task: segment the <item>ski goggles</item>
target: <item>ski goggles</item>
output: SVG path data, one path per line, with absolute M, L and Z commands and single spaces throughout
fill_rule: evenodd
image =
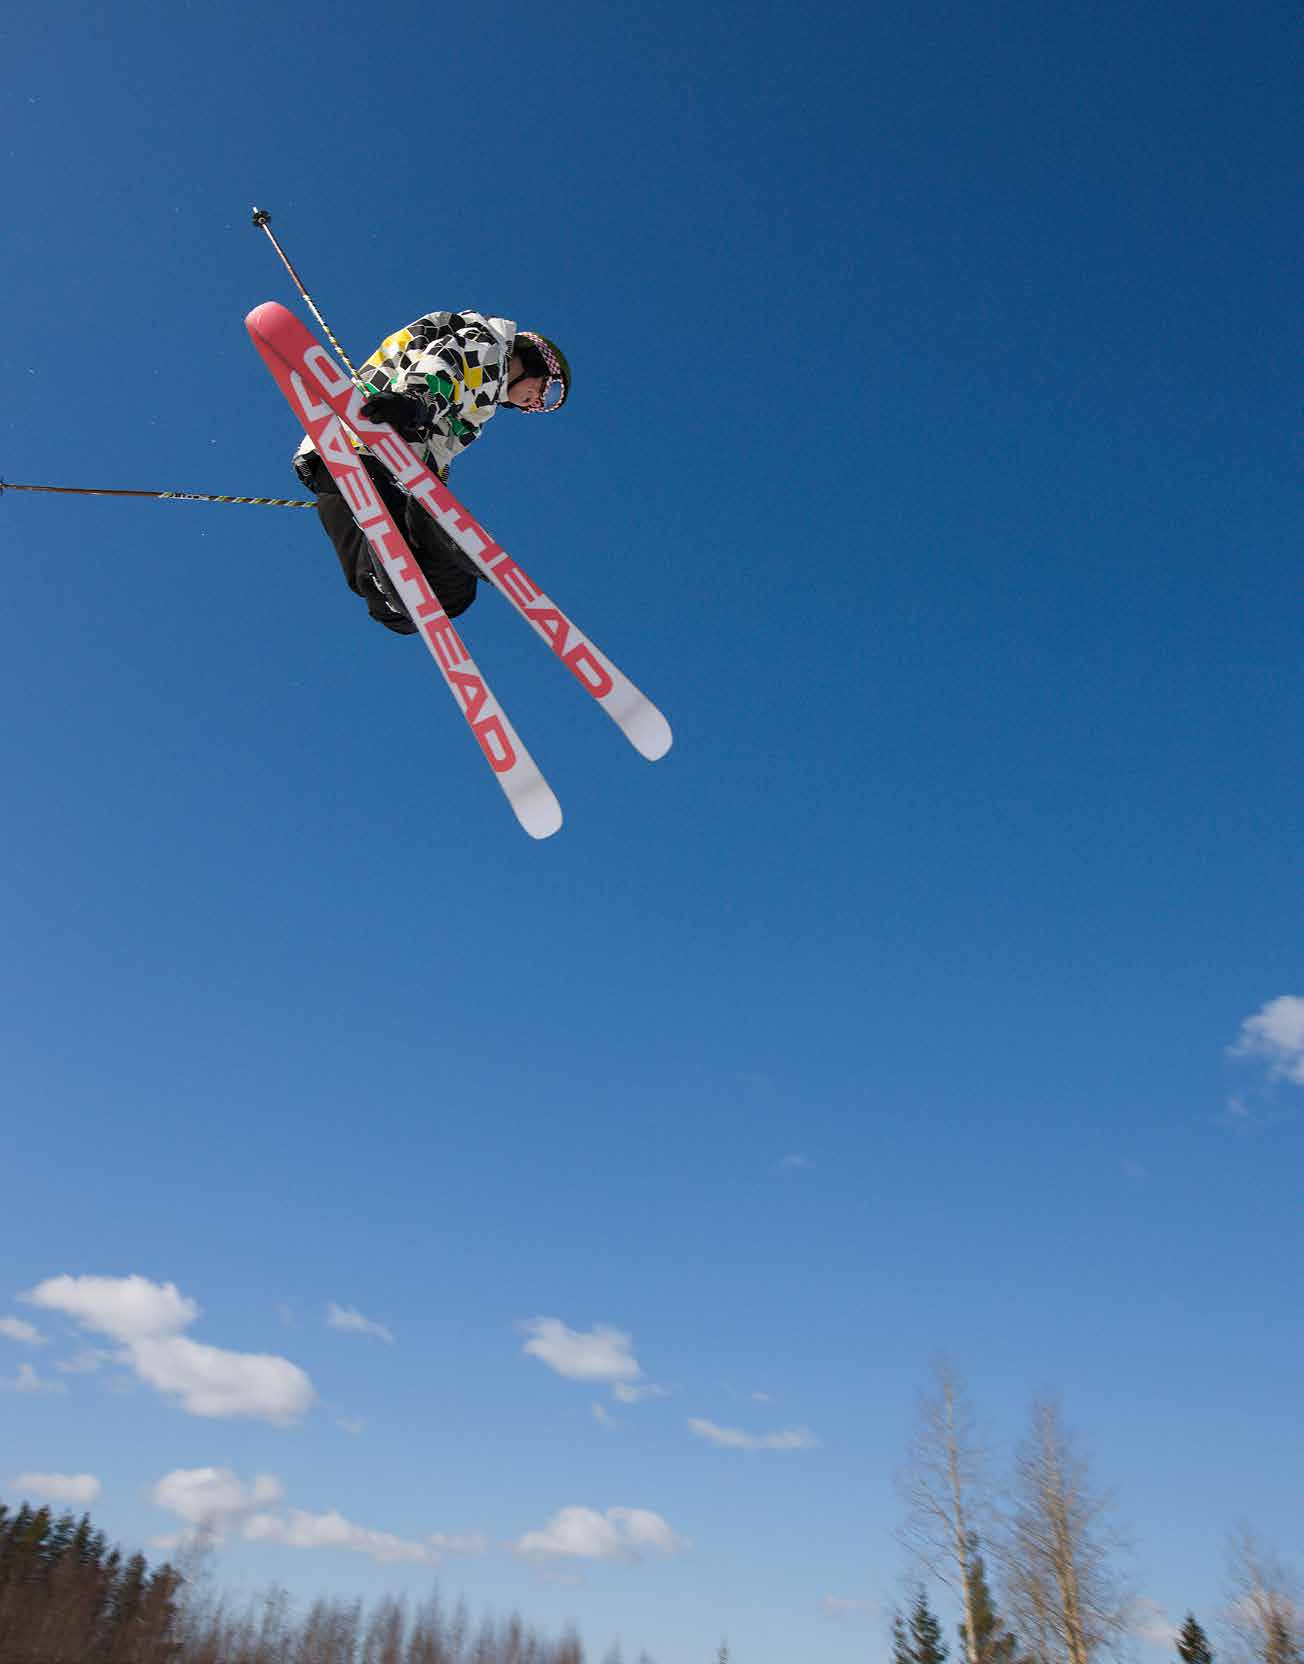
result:
M 543 359 L 548 371 L 548 377 L 539 402 L 520 407 L 526 414 L 553 413 L 563 405 L 569 393 L 570 379 L 569 367 L 560 351 L 545 337 L 530 331 L 518 331 L 517 338 L 530 342 Z

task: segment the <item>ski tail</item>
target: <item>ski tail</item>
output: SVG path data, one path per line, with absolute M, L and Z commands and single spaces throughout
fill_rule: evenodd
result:
M 352 429 L 401 486 L 427 510 L 614 721 L 639 753 L 652 762 L 665 755 L 672 743 L 671 727 L 663 714 L 530 578 L 389 425 L 368 422 L 360 413 L 365 397 L 300 320 L 280 304 L 269 301 L 249 314 L 248 326 L 265 358 L 270 353 L 299 376 L 307 402 L 326 405 L 336 418 Z M 302 420 L 307 406 L 301 400 L 295 407 Z
M 339 415 L 323 393 L 353 386 L 332 358 L 285 309 L 269 302 L 248 314 L 246 326 L 258 352 L 322 457 L 437 665 L 521 826 L 537 840 L 553 835 L 562 825 L 562 812 L 557 799 L 488 686 L 456 629 L 436 598 L 409 547 L 381 499 L 359 453 L 351 445 Z M 297 346 L 287 341 L 279 313 L 292 319 L 306 340 Z

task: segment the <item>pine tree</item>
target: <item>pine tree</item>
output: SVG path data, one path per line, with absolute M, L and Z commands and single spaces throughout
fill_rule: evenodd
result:
M 1017 1664 L 1019 1649 L 1016 1637 L 1004 1628 L 995 1608 L 976 1534 L 970 1534 L 967 1566 L 970 1601 L 969 1605 L 974 1631 L 975 1664 Z M 965 1625 L 961 1623 L 957 1630 L 962 1652 L 966 1645 Z M 1210 1664 L 1207 1659 L 1198 1664 Z M 1187 1664 L 1197 1664 L 1194 1659 Z
M 144 1658 L 164 1661 L 172 1657 L 175 1650 L 180 1611 L 177 1598 L 183 1581 L 180 1573 L 167 1562 L 153 1572 L 146 1587 L 140 1609 L 139 1625 L 147 1647 Z
M 1184 1664 L 1212 1664 L 1213 1654 L 1207 1635 L 1192 1613 L 1188 1613 L 1176 1642 L 1176 1650 Z
M 54 1566 L 70 1548 L 75 1538 L 76 1523 L 72 1513 L 64 1512 L 52 1525 L 42 1546 L 42 1558 L 47 1568 Z
M 128 1659 L 133 1650 L 134 1632 L 144 1599 L 148 1578 L 148 1567 L 144 1556 L 137 1553 L 127 1561 L 113 1590 L 108 1613 L 106 1645 L 109 1658 L 113 1660 Z
M 42 1558 L 44 1545 L 51 1528 L 51 1512 L 47 1506 L 33 1511 L 24 1503 L 16 1517 L 5 1548 L 6 1572 L 9 1582 L 26 1583 L 39 1576 L 43 1568 Z
M 924 1588 L 920 1584 L 907 1619 L 898 1611 L 894 1613 L 891 1630 L 892 1648 L 892 1664 L 945 1664 L 949 1650 L 942 1636 L 942 1626 L 929 1606 Z
M 942 1636 L 942 1625 L 929 1607 L 922 1585 L 918 1591 L 910 1616 L 911 1652 L 915 1664 L 945 1664 L 949 1650 Z
M 84 1566 L 93 1559 L 92 1547 L 95 1534 L 89 1514 L 84 1513 L 76 1525 L 70 1547 L 79 1564 Z
M 28 1504 L 23 1502 L 15 1514 L 7 1512 L 0 1531 L 0 1587 L 13 1580 L 19 1557 L 19 1545 L 23 1540 L 32 1520 L 33 1512 Z

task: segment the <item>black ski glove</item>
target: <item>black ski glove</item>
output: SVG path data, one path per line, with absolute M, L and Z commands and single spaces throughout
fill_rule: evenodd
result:
M 385 392 L 372 396 L 361 405 L 361 413 L 367 421 L 390 424 L 406 441 L 419 441 L 429 434 L 432 418 L 429 406 L 419 398 L 394 392 Z

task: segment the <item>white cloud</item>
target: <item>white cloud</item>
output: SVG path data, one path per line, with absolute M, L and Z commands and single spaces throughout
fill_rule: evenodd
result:
M 1143 1164 L 1131 1159 L 1124 1159 L 1121 1164 L 1121 1169 L 1124 1177 L 1130 1181 L 1137 1182 L 1143 1181 L 1148 1178 L 1148 1170 Z
M 56 1381 L 48 1381 L 39 1376 L 31 1364 L 24 1363 L 19 1366 L 18 1376 L 12 1378 L 0 1377 L 0 1390 L 10 1391 L 27 1394 L 57 1394 L 66 1393 L 67 1389 L 64 1383 Z
M 245 1523 L 243 1535 L 250 1541 L 274 1541 L 298 1548 L 340 1548 L 367 1555 L 378 1563 L 389 1564 L 405 1562 L 432 1564 L 436 1558 L 434 1552 L 421 1543 L 402 1539 L 394 1534 L 361 1527 L 348 1520 L 336 1510 L 318 1514 L 295 1509 L 286 1517 L 263 1514 L 255 1515 Z
M 478 1554 L 486 1552 L 489 1546 L 488 1539 L 481 1533 L 429 1533 L 424 1540 L 439 1554 Z
M 231 1469 L 210 1467 L 172 1471 L 154 1486 L 152 1499 L 211 1541 L 220 1542 L 233 1531 L 250 1541 L 278 1542 L 293 1548 L 338 1548 L 363 1554 L 383 1564 L 406 1562 L 434 1566 L 448 1553 L 483 1553 L 489 1544 L 482 1534 L 433 1533 L 419 1541 L 406 1540 L 394 1534 L 358 1526 L 334 1509 L 320 1514 L 294 1508 L 283 1514 L 269 1511 L 284 1498 L 284 1487 L 275 1476 L 262 1474 L 246 1485 Z M 175 1548 L 187 1540 L 185 1533 L 153 1539 L 157 1547 Z
M 1238 1039 L 1229 1049 L 1230 1055 L 1256 1057 L 1268 1062 L 1272 1077 L 1283 1077 L 1296 1084 L 1304 1085 L 1304 997 L 1284 995 L 1267 1002 L 1260 1011 L 1242 1023 Z
M 393 1335 L 385 1325 L 367 1318 L 353 1308 L 344 1308 L 332 1302 L 328 1307 L 326 1320 L 329 1327 L 342 1331 L 359 1333 L 371 1336 L 393 1345 Z
M 599 1401 L 594 1401 L 591 1406 L 591 1411 L 595 1419 L 602 1425 L 606 1427 L 615 1427 L 617 1423 L 605 1406 Z
M 34 1325 L 22 1319 L 14 1317 L 0 1317 L 0 1334 L 17 1342 L 34 1345 L 46 1345 L 45 1339 Z
M 522 1348 L 524 1353 L 538 1358 L 557 1373 L 571 1380 L 635 1381 L 644 1373 L 631 1351 L 631 1336 L 602 1324 L 587 1332 L 571 1331 L 558 1318 L 537 1317 L 518 1323 L 519 1330 L 531 1337 Z
M 124 1278 L 64 1275 L 47 1279 L 19 1297 L 27 1303 L 70 1316 L 85 1328 L 128 1342 L 177 1332 L 189 1326 L 201 1313 L 197 1303 L 182 1296 L 173 1283 L 158 1285 L 136 1274 Z
M 111 1361 L 112 1353 L 96 1348 L 87 1348 L 66 1359 L 56 1361 L 55 1367 L 63 1373 L 72 1374 L 95 1373 L 107 1362 Z
M 819 1442 L 810 1430 L 803 1428 L 786 1430 L 763 1435 L 754 1435 L 738 1429 L 723 1427 L 701 1418 L 690 1418 L 687 1425 L 694 1434 L 722 1447 L 744 1449 L 796 1450 L 814 1448 Z
M 526 1555 L 596 1558 L 618 1557 L 622 1551 L 619 1535 L 610 1521 L 594 1510 L 577 1506 L 559 1509 L 542 1530 L 524 1533 L 515 1546 L 519 1553 Z
M 183 1532 L 155 1534 L 146 1540 L 148 1546 L 170 1554 L 180 1554 L 196 1541 L 195 1534 Z
M 366 1426 L 364 1418 L 339 1417 L 336 1422 L 340 1428 L 351 1435 L 360 1435 Z
M 66 1475 L 51 1473 L 22 1473 L 13 1478 L 12 1488 L 26 1497 L 36 1497 L 55 1502 L 86 1504 L 94 1502 L 101 1494 L 102 1486 L 98 1478 L 89 1474 Z
M 273 1541 L 297 1548 L 336 1548 L 365 1555 L 380 1564 L 408 1563 L 435 1566 L 449 1553 L 483 1553 L 489 1544 L 481 1534 L 431 1534 L 420 1541 L 401 1538 L 395 1534 L 359 1526 L 335 1510 L 319 1514 L 293 1508 L 286 1517 L 263 1513 L 252 1516 L 243 1526 L 243 1536 L 250 1541 Z
M 252 1513 L 280 1500 L 284 1493 L 280 1481 L 271 1475 L 257 1475 L 251 1485 L 245 1485 L 230 1468 L 175 1469 L 157 1482 L 151 1495 L 154 1502 L 217 1539 L 221 1538 L 230 1527 Z
M 1132 1628 L 1141 1639 L 1154 1646 L 1169 1650 L 1174 1648 L 1180 1629 L 1168 1619 L 1162 1605 L 1148 1598 L 1138 1597 L 1132 1604 Z
M 688 1546 L 686 1540 L 679 1537 L 659 1514 L 649 1510 L 616 1507 L 608 1510 L 608 1516 L 635 1549 L 667 1553 L 675 1553 Z
M 1243 1135 L 1256 1134 L 1291 1117 L 1291 1110 L 1274 1103 L 1271 1084 L 1254 1094 L 1255 1101 L 1251 1102 L 1243 1094 L 1234 1094 L 1227 1099 L 1223 1113 L 1217 1118 L 1220 1125 Z
M 643 1551 L 676 1553 L 690 1546 L 687 1540 L 675 1533 L 661 1515 L 648 1510 L 616 1507 L 602 1512 L 582 1506 L 568 1506 L 555 1511 L 541 1531 L 527 1532 L 514 1545 L 516 1552 L 529 1557 L 639 1560 Z
M 653 1383 L 634 1385 L 624 1382 L 616 1382 L 613 1386 L 613 1396 L 622 1403 L 632 1404 L 646 1398 L 670 1396 L 670 1389 Z
M 821 1602 L 821 1611 L 825 1616 L 833 1618 L 848 1618 L 871 1614 L 879 1610 L 876 1603 L 865 1600 L 841 1597 L 826 1593 Z
M 285 1425 L 303 1415 L 316 1397 L 308 1376 L 299 1367 L 280 1356 L 229 1352 L 177 1336 L 139 1342 L 132 1348 L 132 1362 L 139 1377 L 160 1392 L 175 1397 L 186 1412 L 203 1418 L 248 1417 Z
M 784 1156 L 779 1164 L 779 1170 L 789 1172 L 814 1170 L 815 1163 L 802 1154 L 793 1153 Z
M 124 1343 L 118 1359 L 132 1368 L 139 1379 L 177 1401 L 189 1414 L 205 1417 L 250 1417 L 284 1425 L 302 1415 L 317 1397 L 307 1373 L 280 1356 L 232 1352 L 193 1341 L 180 1333 L 200 1316 L 200 1308 L 170 1283 L 159 1285 L 135 1275 L 123 1278 L 66 1275 L 48 1279 L 20 1297 L 26 1302 L 48 1310 L 61 1311 L 91 1331 L 106 1334 Z

